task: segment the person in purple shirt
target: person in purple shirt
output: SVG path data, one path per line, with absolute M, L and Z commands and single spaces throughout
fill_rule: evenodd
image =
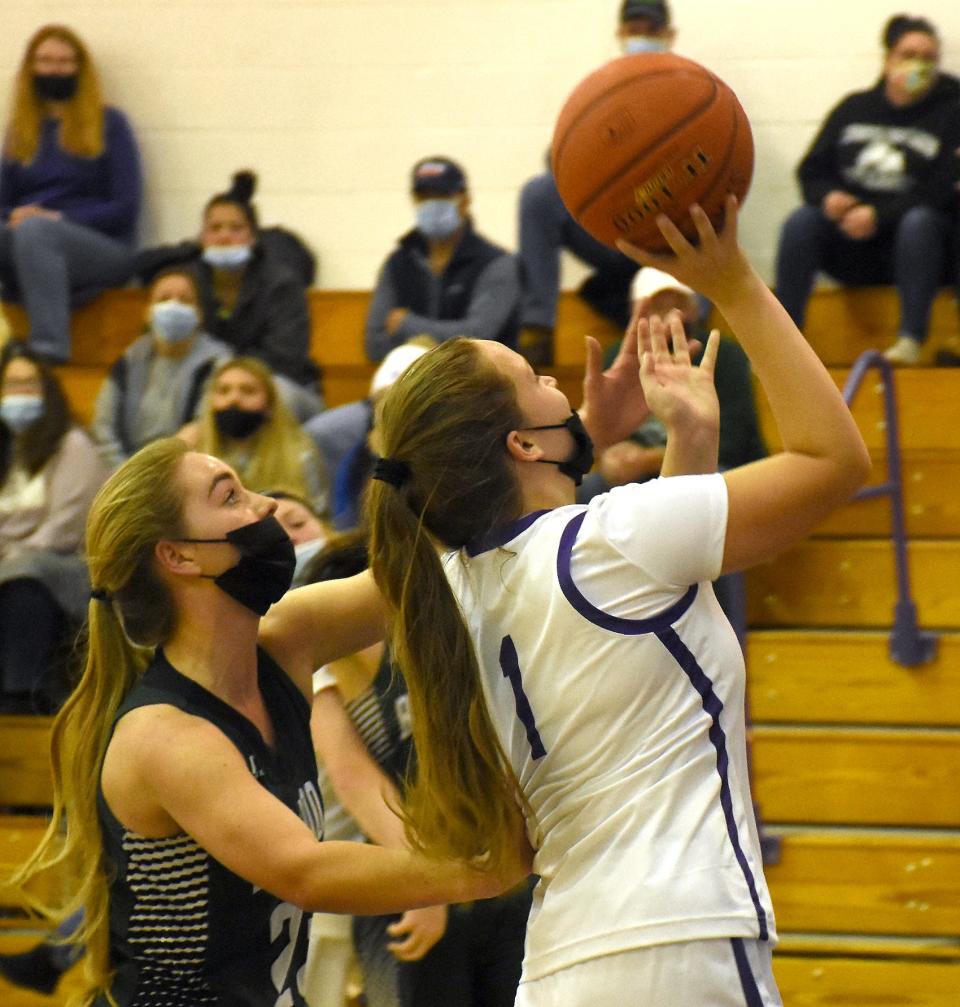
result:
M 49 362 L 64 363 L 70 358 L 69 308 L 107 287 L 123 284 L 129 278 L 142 189 L 139 152 L 127 118 L 115 108 L 103 104 L 96 70 L 85 46 L 72 30 L 59 25 L 48 25 L 38 30 L 29 42 L 14 85 L 11 114 L 4 138 L 0 175 L 0 276 L 4 298 L 22 300 L 30 320 L 29 342 L 33 352 Z

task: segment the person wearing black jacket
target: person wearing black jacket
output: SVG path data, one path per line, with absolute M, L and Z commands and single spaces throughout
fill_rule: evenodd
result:
M 918 363 L 921 344 L 926 337 L 931 306 L 939 285 L 948 282 L 949 252 L 956 199 L 954 187 L 957 171 L 954 150 L 960 140 L 960 80 L 939 71 L 940 43 L 935 27 L 924 18 L 898 15 L 887 21 L 882 37 L 885 53 L 882 77 L 871 89 L 846 96 L 830 113 L 797 170 L 805 203 L 786 220 L 780 236 L 776 272 L 776 293 L 798 326 L 803 327 L 807 303 L 818 269 L 847 285 L 895 284 L 901 300 L 897 342 L 884 353 L 893 364 Z
M 309 356 L 310 326 L 306 296 L 307 277 L 280 253 L 265 231 L 261 234 L 252 197 L 256 180 L 251 172 L 238 172 L 229 191 L 213 196 L 205 208 L 200 239 L 142 251 L 137 258 L 136 273 L 143 282 L 149 282 L 162 268 L 189 263 L 196 274 L 204 330 L 231 347 L 237 356 L 254 356 L 268 365 L 276 378 L 284 400 L 301 423 L 323 407 L 318 385 L 319 369 Z
M 416 227 L 404 235 L 382 267 L 368 313 L 365 332 L 365 348 L 370 361 L 379 362 L 392 349 L 415 336 L 427 335 L 439 342 L 458 336 L 499 340 L 512 348 L 517 336 L 520 277 L 517 258 L 475 232 L 469 212 L 470 200 L 465 173 L 460 166 L 446 157 L 429 157 L 417 162 L 413 169 L 411 189 L 416 212 Z

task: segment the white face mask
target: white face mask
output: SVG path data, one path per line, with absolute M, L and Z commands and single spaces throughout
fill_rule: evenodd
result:
M 669 48 L 666 40 L 657 37 L 638 35 L 628 35 L 623 41 L 623 51 L 625 55 L 630 55 L 644 53 L 666 52 Z
M 417 228 L 428 239 L 442 240 L 451 237 L 461 226 L 462 220 L 456 200 L 437 198 L 425 200 L 417 204 L 416 211 Z
M 199 323 L 198 312 L 194 306 L 174 300 L 165 300 L 153 304 L 150 309 L 151 326 L 155 334 L 167 342 L 177 343 L 187 340 L 196 330 Z
M 0 420 L 15 434 L 20 434 L 43 417 L 45 410 L 44 400 L 42 396 L 29 394 L 7 394 L 0 399 Z
M 202 255 L 204 261 L 214 268 L 228 270 L 239 270 L 248 264 L 252 254 L 252 245 L 213 245 L 204 248 Z

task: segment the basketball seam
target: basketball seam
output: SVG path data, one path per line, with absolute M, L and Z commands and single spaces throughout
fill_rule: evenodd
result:
M 579 206 L 573 216 L 578 218 L 585 213 L 613 187 L 634 169 L 635 165 L 653 149 L 667 141 L 686 126 L 689 122 L 710 109 L 717 100 L 721 90 L 716 79 L 712 77 L 713 90 L 706 102 L 698 106 L 682 119 L 674 123 L 671 129 L 660 135 L 643 149 L 635 154 L 633 160 L 615 175 L 607 179 L 603 187 L 595 192 L 583 203 Z

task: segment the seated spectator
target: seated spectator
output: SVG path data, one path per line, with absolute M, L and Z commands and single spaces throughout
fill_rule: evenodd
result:
M 370 382 L 370 395 L 365 399 L 326 410 L 304 424 L 303 428 L 315 441 L 326 471 L 327 481 L 335 487 L 337 476 L 345 459 L 356 452 L 359 445 L 365 442 L 374 424 L 374 409 L 383 394 L 415 360 L 434 344 L 432 339 L 424 337 L 412 339 L 393 349 L 384 357 Z M 342 519 L 348 524 L 336 524 L 337 511 L 334 488 L 334 498 L 331 510 L 336 527 L 353 528 L 357 523 L 357 500 L 353 501 L 349 507 L 350 517 Z
M 380 270 L 367 317 L 365 335 L 366 352 L 371 361 L 381 361 L 391 349 L 419 335 L 428 335 L 438 343 L 457 336 L 497 340 L 513 347 L 516 341 L 520 277 L 517 259 L 476 232 L 470 214 L 470 195 L 464 170 L 446 157 L 430 157 L 417 162 L 412 169 L 411 192 L 415 213 L 415 227 L 402 236 Z
M 87 609 L 89 584 L 80 551 L 88 509 L 107 472 L 90 438 L 73 423 L 62 388 L 54 374 L 25 347 L 12 342 L 0 359 L 0 690 L 6 710 L 51 712 L 67 692 L 60 659 L 71 628 L 81 621 Z
M 332 487 L 331 513 L 333 526 L 339 530 L 354 529 L 359 523 L 362 492 L 368 480 L 374 459 L 367 440 L 373 428 L 376 405 L 400 374 L 434 343 L 428 337 L 419 337 L 389 351 L 372 377 L 369 398 L 328 410 L 309 421 L 304 428 L 315 441 L 326 469 L 327 481 Z
M 720 470 L 731 469 L 766 456 L 767 452 L 757 415 L 749 360 L 739 344 L 728 338 L 721 338 L 713 374 L 720 408 L 720 430 L 718 463 Z M 596 469 L 585 478 L 576 495 L 582 503 L 615 486 L 656 478 L 660 473 L 666 442 L 666 430 L 657 418 L 651 417 L 627 440 L 613 445 L 601 453 Z M 672 310 L 680 313 L 688 339 L 700 341 L 701 346 L 691 354 L 692 362 L 699 364 L 709 335 L 702 321 L 702 305 L 697 293 L 670 275 L 647 266 L 636 276 L 632 289 L 634 303 L 644 300 L 643 315 L 666 317 Z M 740 573 L 721 577 L 714 585 L 718 599 L 742 641 L 745 633 L 743 581 Z M 617 346 L 608 351 L 608 357 L 615 355 Z
M 885 53 L 881 78 L 871 89 L 846 96 L 830 113 L 797 170 L 805 204 L 790 214 L 781 231 L 776 264 L 776 293 L 798 326 L 802 329 L 808 301 L 818 270 L 849 286 L 895 283 L 900 301 L 898 338 L 884 354 L 893 364 L 917 364 L 928 329 L 930 310 L 939 285 L 948 282 L 949 252 L 956 195 L 953 188 L 956 171 L 954 150 L 960 139 L 960 80 L 939 70 L 940 43 L 936 28 L 925 18 L 897 15 L 888 21 L 881 36 Z
M 216 364 L 233 356 L 230 347 L 202 331 L 196 278 L 193 271 L 170 269 L 158 274 L 151 285 L 146 320 L 147 332 L 136 340 L 115 363 L 97 395 L 92 433 L 107 464 L 113 469 L 150 441 L 174 434 L 195 417 L 207 379 Z
M 194 449 L 224 460 L 234 468 L 244 484 L 251 487 L 283 490 L 306 499 L 321 514 L 326 508 L 327 490 L 323 470 L 314 443 L 298 424 L 279 396 L 274 379 L 266 365 L 254 358 L 242 357 L 220 363 L 212 373 L 198 419 L 184 427 L 178 435 Z
M 212 197 L 205 206 L 199 239 L 147 250 L 137 255 L 136 272 L 147 283 L 161 270 L 173 265 L 190 264 L 196 270 L 203 330 L 230 346 L 235 355 L 259 358 L 271 369 L 285 402 L 300 422 L 320 411 L 323 405 L 318 385 L 319 369 L 309 356 L 310 330 L 306 291 L 312 273 L 308 263 L 277 251 L 282 242 L 262 240 L 256 210 L 252 200 L 257 178 L 251 171 L 236 172 L 230 190 Z
M 5 298 L 22 300 L 30 321 L 29 343 L 34 353 L 50 362 L 63 363 L 70 359 L 70 307 L 106 288 L 125 283 L 131 273 L 136 224 L 141 201 L 141 178 L 138 149 L 128 122 L 120 110 L 104 104 L 95 67 L 86 47 L 73 31 L 57 24 L 41 28 L 30 40 L 14 84 L 11 114 L 0 164 L 0 280 Z
M 553 355 L 553 337 L 559 296 L 561 251 L 565 249 L 594 270 L 579 289 L 580 296 L 597 311 L 624 330 L 629 320 L 630 283 L 638 268 L 636 262 L 592 237 L 573 218 L 562 201 L 548 162 L 546 171 L 528 180 L 521 189 L 519 204 L 519 257 L 522 265 L 524 284 L 520 314 L 519 351 L 535 366 L 551 364 Z M 617 37 L 625 54 L 664 51 L 672 46 L 675 35 L 668 4 L 656 1 L 622 0 Z

